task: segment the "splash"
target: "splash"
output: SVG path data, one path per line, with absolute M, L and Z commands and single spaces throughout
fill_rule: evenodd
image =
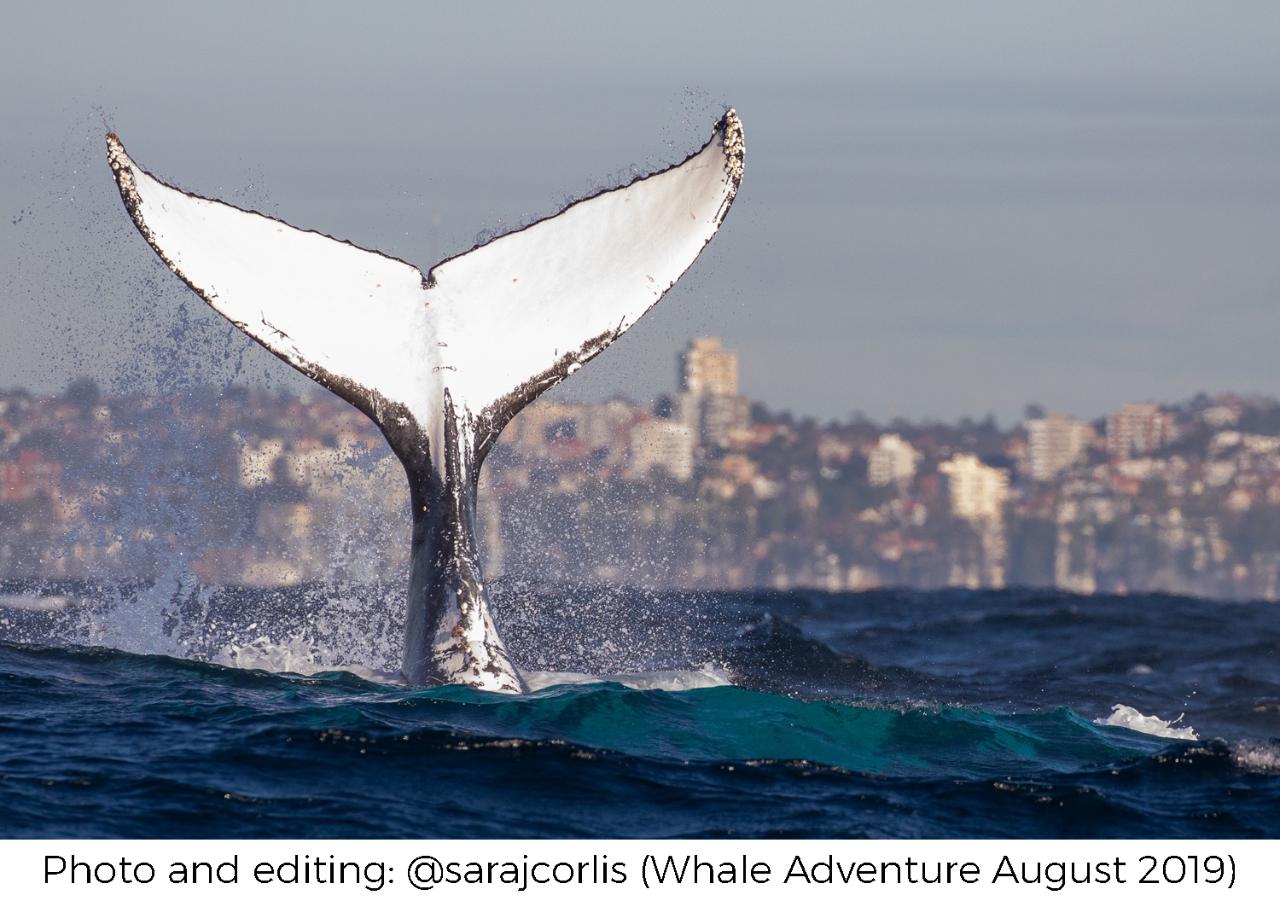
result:
M 342 671 L 377 683 L 398 683 L 405 600 L 400 583 L 322 582 L 272 589 L 211 586 L 202 582 L 176 557 L 158 579 L 144 583 L 33 588 L 0 595 L 0 639 L 45 646 L 101 647 L 136 654 L 166 656 L 239 669 L 308 676 Z M 735 684 L 735 674 L 721 658 L 708 619 L 695 615 L 697 597 L 593 588 L 543 587 L 498 583 L 498 609 L 521 651 L 518 663 L 533 689 L 606 682 L 640 690 L 679 691 Z
M 35 611 L 58 611 L 65 610 L 73 601 L 64 595 L 42 595 L 26 593 L 0 593 L 0 609 Z
M 160 654 L 176 657 L 188 657 L 188 645 L 174 631 L 172 618 L 177 607 L 190 603 L 201 604 L 207 598 L 180 559 L 173 559 L 158 579 L 130 597 L 117 590 L 104 601 L 84 603 L 79 610 L 80 616 L 67 621 L 65 638 L 77 643 L 96 645 L 141 654 Z
M 523 671 L 522 675 L 530 691 L 537 691 L 557 686 L 614 683 L 639 691 L 670 691 L 677 692 L 697 689 L 729 686 L 733 684 L 732 674 L 723 668 L 708 665 L 694 670 L 669 670 L 649 672 L 623 673 L 608 675 L 593 675 L 584 673 Z
M 1233 755 L 1235 764 L 1242 769 L 1250 772 L 1264 774 L 1280 774 L 1280 745 L 1274 744 L 1269 745 L 1255 742 L 1241 742 L 1233 748 Z
M 305 674 L 344 670 L 379 682 L 398 669 L 399 641 L 404 603 L 397 586 L 374 584 L 349 585 L 317 584 L 270 591 L 202 585 L 181 563 L 174 563 L 154 582 L 81 588 L 58 593 L 38 590 L 0 595 L 0 639 L 45 646 L 103 647 L 135 654 L 160 655 L 239 668 Z
M 278 642 L 264 636 L 245 642 L 229 642 L 213 655 L 209 662 L 234 668 L 311 676 L 331 672 L 346 672 L 368 681 L 395 684 L 401 681 L 399 673 L 387 670 L 380 670 L 356 663 L 334 662 L 331 653 L 325 648 L 315 646 L 307 636 L 291 635 Z
M 1147 716 L 1130 706 L 1118 704 L 1113 706 L 1111 714 L 1104 719 L 1096 719 L 1094 722 L 1100 725 L 1116 726 L 1158 737 L 1189 741 L 1199 741 L 1199 736 L 1191 726 L 1178 727 L 1176 724 L 1181 721 L 1182 717 L 1172 721 L 1166 721 L 1155 716 Z

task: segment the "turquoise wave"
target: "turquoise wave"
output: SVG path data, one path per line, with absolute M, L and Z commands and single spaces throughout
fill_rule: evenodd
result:
M 1170 745 L 1170 740 L 1091 722 L 1067 708 L 1028 714 L 1000 714 L 960 707 L 860 705 L 856 703 L 801 700 L 728 686 L 677 691 L 637 690 L 614 684 L 557 687 L 519 698 L 486 695 L 452 687 L 409 693 L 395 700 L 387 699 L 370 711 L 404 727 L 422 717 L 477 736 L 542 741 L 558 741 L 658 760 L 735 762 L 800 761 L 882 776 L 979 778 L 1042 771 L 1067 772 L 1096 769 L 1155 753 Z
M 160 656 L 144 656 L 103 649 L 24 649 L 17 653 L 52 663 L 89 665 L 97 672 L 96 686 L 75 683 L 75 705 L 107 703 L 155 723 L 180 718 L 186 728 L 217 729 L 233 725 L 257 732 L 300 732 L 384 743 L 402 736 L 456 738 L 459 750 L 473 749 L 476 742 L 512 741 L 563 744 L 660 761 L 740 763 L 794 761 L 880 776 L 974 779 L 1094 770 L 1151 755 L 1177 742 L 1126 729 L 1096 724 L 1065 707 L 1034 713 L 998 713 L 960 706 L 807 700 L 729 686 L 674 691 L 632 689 L 616 683 L 565 684 L 520 696 L 491 694 L 457 686 L 417 689 L 366 681 L 344 671 L 305 677 L 234 668 Z M 103 670 L 117 672 L 118 680 L 107 685 Z
M 812 700 L 729 686 L 674 691 L 633 689 L 615 683 L 563 684 L 522 696 L 492 695 L 454 686 L 422 690 L 367 681 L 344 671 L 302 677 L 100 649 L 44 648 L 0 643 L 0 804 L 12 813 L 1 835 L 345 836 L 430 835 L 442 837 L 940 835 L 1272 835 L 1280 781 L 1257 766 L 1241 767 L 1239 750 L 1214 742 L 1182 742 L 1092 722 L 1065 706 L 1037 712 L 1007 713 L 959 705 Z M 1275 748 L 1259 747 L 1253 753 L 1273 759 Z

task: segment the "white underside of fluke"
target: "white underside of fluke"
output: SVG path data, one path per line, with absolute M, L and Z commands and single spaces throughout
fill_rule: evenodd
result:
M 744 147 L 741 123 L 731 109 L 716 125 L 709 141 L 679 164 L 572 203 L 561 212 L 435 265 L 426 274 L 404 261 L 167 185 L 134 163 L 114 133 L 107 136 L 109 162 L 132 221 L 163 261 L 213 308 L 284 360 L 360 408 L 378 423 L 409 473 L 415 520 L 405 676 L 421 682 L 452 681 L 497 690 L 519 690 L 521 683 L 488 616 L 473 534 L 476 471 L 501 430 L 517 411 L 607 347 L 656 303 L 694 261 L 720 226 L 737 192 L 743 173 Z
M 135 164 L 115 135 L 108 135 L 109 160 L 134 221 L 163 260 L 216 310 L 278 355 L 331 388 L 341 380 L 407 410 L 431 438 L 439 438 L 441 397 L 447 387 L 455 404 L 477 417 L 498 411 L 508 396 L 541 393 L 622 334 L 656 303 L 690 265 L 717 230 L 738 188 L 743 166 L 742 130 L 732 109 L 717 126 L 710 141 L 681 164 L 572 204 L 560 213 L 433 266 L 427 275 L 406 262 L 166 185 Z

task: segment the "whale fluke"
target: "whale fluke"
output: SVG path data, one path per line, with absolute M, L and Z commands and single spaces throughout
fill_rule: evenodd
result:
M 490 620 L 474 537 L 475 494 L 480 466 L 505 425 L 520 409 L 606 348 L 649 310 L 691 265 L 723 221 L 742 180 L 744 157 L 743 128 L 732 109 L 716 124 L 709 141 L 679 164 L 576 201 L 561 212 L 438 263 L 425 274 L 407 262 L 249 210 L 193 194 L 159 180 L 134 163 L 115 134 L 107 135 L 108 159 L 126 208 L 137 228 L 167 266 L 214 309 L 282 359 L 366 413 L 380 428 L 407 471 L 415 519 L 403 675 L 414 684 L 460 683 L 505 692 L 524 688 Z

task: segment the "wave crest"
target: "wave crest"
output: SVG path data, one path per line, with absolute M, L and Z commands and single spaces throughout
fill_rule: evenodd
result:
M 1199 736 L 1191 726 L 1177 727 L 1177 723 L 1181 722 L 1182 716 L 1172 721 L 1167 721 L 1155 716 L 1147 716 L 1134 708 L 1123 704 L 1115 704 L 1109 717 L 1093 720 L 1097 725 L 1115 726 L 1158 737 L 1189 741 L 1199 741 Z

